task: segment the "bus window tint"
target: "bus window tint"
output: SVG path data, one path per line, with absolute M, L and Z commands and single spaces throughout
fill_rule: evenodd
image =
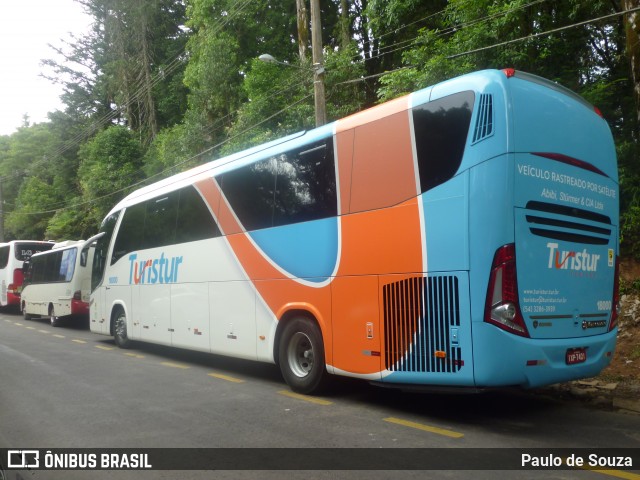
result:
M 330 217 L 337 215 L 337 204 L 335 170 L 332 140 L 329 139 L 306 146 L 302 149 L 298 149 L 283 153 L 278 156 L 278 167 L 273 219 L 273 225 L 278 226 Z
M 61 268 L 62 258 L 61 252 L 56 252 L 46 256 L 45 270 L 43 276 L 43 282 L 56 282 L 60 280 L 60 275 L 59 273 Z
M 60 251 L 54 251 L 45 255 L 34 257 L 30 266 L 31 274 L 31 283 L 44 283 L 69 282 L 73 277 L 77 253 L 76 248 Z
M 183 243 L 216 237 L 221 235 L 220 231 L 210 211 L 200 195 L 192 185 L 180 191 L 176 228 L 175 243 Z
M 0 247 L 0 269 L 2 269 L 6 268 L 8 263 L 10 251 L 10 247 L 11 246 L 8 245 Z
M 137 250 L 142 249 L 144 244 L 144 227 L 146 206 L 143 202 L 142 204 L 137 204 L 127 208 L 119 228 L 112 255 L 111 262 L 112 265 L 128 253 Z
M 105 232 L 105 235 L 96 240 L 96 244 L 92 267 L 91 290 L 93 291 L 102 281 L 103 274 L 106 267 L 107 254 L 113 232 L 119 216 L 121 212 L 119 211 L 104 219 L 100 232 Z
M 419 106 L 413 109 L 413 119 L 417 154 L 422 193 L 445 182 L 454 176 L 461 163 L 466 143 L 475 97 L 473 91 L 464 91 L 435 100 Z
M 40 283 L 44 281 L 47 257 L 35 257 L 32 261 L 30 268 L 31 270 L 31 283 Z
M 146 202 L 146 215 L 144 218 L 144 236 L 143 245 L 137 248 L 153 248 L 173 244 L 175 239 L 176 223 L 178 208 L 178 192 L 172 192 L 167 195 L 159 197 Z M 142 231 L 142 224 L 140 224 L 137 229 Z M 128 220 L 126 211 L 124 221 Z
M 216 177 L 221 186 L 223 192 L 244 228 L 248 231 L 271 227 L 272 223 L 274 196 L 276 177 L 276 159 L 272 157 L 239 168 L 225 173 L 221 177 Z
M 61 260 L 59 280 L 60 281 L 70 282 L 72 280 L 75 268 L 76 259 L 77 255 L 77 248 L 71 248 L 73 249 L 66 250 L 62 252 L 62 260 Z
M 35 243 L 15 243 L 15 258 L 20 261 L 25 261 L 30 259 L 32 255 L 38 253 L 49 250 L 53 247 L 53 243 L 46 245 Z

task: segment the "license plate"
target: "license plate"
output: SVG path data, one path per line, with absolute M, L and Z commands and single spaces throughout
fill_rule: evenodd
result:
M 577 364 L 585 362 L 587 357 L 586 350 L 585 348 L 576 348 L 572 349 L 568 349 L 566 353 L 566 364 L 569 365 Z

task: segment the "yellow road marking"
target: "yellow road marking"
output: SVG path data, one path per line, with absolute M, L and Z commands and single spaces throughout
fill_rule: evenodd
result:
M 19 326 L 23 326 L 23 324 L 21 323 L 15 322 L 15 325 Z
M 209 376 L 220 379 L 235 383 L 243 383 L 246 381 L 241 379 L 240 379 L 230 376 L 222 374 L 214 373 L 209 373 L 208 376 Z
M 72 343 L 73 342 L 81 344 L 86 344 L 87 342 L 82 340 L 76 339 L 72 339 Z
M 186 365 L 169 362 L 161 362 L 161 366 L 162 365 L 173 368 L 186 369 L 190 368 L 190 367 Z
M 32 330 L 36 330 L 35 327 L 27 326 L 26 329 Z
M 396 424 L 424 431 L 454 438 L 460 438 L 465 435 L 462 433 L 440 428 L 413 422 L 392 417 L 382 419 L 387 422 Z
M 135 358 L 141 359 L 142 358 L 146 358 L 142 355 L 141 355 L 133 353 L 124 353 L 124 355 Z
M 280 394 L 288 397 L 313 403 L 320 405 L 329 405 L 333 404 L 333 402 L 320 398 L 306 395 L 298 394 L 287 390 L 283 390 L 278 392 Z
M 59 338 L 66 338 L 65 336 L 57 334 L 53 334 L 54 337 Z
M 103 350 L 109 351 L 114 349 L 114 347 L 109 347 L 101 345 L 95 345 L 95 349 L 96 348 Z
M 48 331 L 39 329 L 38 331 L 42 333 L 46 334 L 50 333 Z
M 583 470 L 587 470 L 593 472 L 611 476 L 628 480 L 640 480 L 640 475 L 635 473 L 630 472 L 621 470 L 605 469 L 599 469 L 596 467 L 583 466 L 581 467 L 576 467 Z

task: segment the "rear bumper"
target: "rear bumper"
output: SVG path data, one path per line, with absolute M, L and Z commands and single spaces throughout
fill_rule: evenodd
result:
M 7 292 L 7 305 L 19 305 L 21 297 L 20 294 L 13 293 Z
M 71 315 L 80 316 L 89 316 L 89 303 L 78 300 L 73 299 L 71 302 Z
M 561 339 L 534 339 L 519 337 L 503 331 L 489 324 L 479 322 L 473 325 L 474 349 L 474 365 L 475 383 L 477 387 L 494 387 L 514 385 L 529 388 L 595 376 L 611 362 L 616 343 L 617 328 L 605 334 L 579 338 Z M 576 347 L 586 348 L 587 358 L 584 363 L 573 365 L 566 365 L 566 351 Z

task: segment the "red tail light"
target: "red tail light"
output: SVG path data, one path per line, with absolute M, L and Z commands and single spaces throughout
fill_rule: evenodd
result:
M 9 293 L 18 294 L 20 288 L 23 284 L 24 276 L 22 269 L 15 269 L 13 273 L 13 282 L 8 285 L 7 290 Z
M 601 170 L 589 163 L 569 156 L 557 153 L 549 152 L 532 152 L 532 155 L 534 155 L 546 158 L 563 163 L 587 170 L 600 175 L 607 177 L 607 175 Z
M 616 327 L 620 309 L 619 281 L 619 257 L 616 257 L 615 272 L 614 285 L 612 303 L 612 309 L 611 318 L 609 326 L 609 331 L 613 330 Z
M 520 310 L 518 295 L 516 267 L 515 244 L 508 244 L 498 249 L 494 256 L 487 294 L 484 321 L 493 324 L 506 331 L 524 337 L 530 337 Z

